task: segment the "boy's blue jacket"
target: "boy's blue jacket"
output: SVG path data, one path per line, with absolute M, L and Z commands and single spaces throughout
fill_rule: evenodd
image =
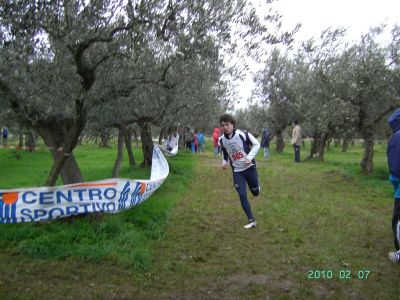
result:
M 400 178 L 400 107 L 388 118 L 388 122 L 393 130 L 393 135 L 389 141 L 387 151 L 388 163 L 390 174 L 396 176 L 394 177 Z

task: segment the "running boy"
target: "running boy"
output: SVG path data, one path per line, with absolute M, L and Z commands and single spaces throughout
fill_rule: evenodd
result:
M 220 123 L 223 129 L 224 134 L 219 138 L 218 143 L 222 150 L 222 168 L 226 170 L 228 161 L 229 160 L 232 169 L 234 185 L 239 195 L 242 207 L 248 218 L 248 224 L 243 227 L 247 229 L 256 227 L 256 222 L 253 216 L 247 196 L 246 183 L 249 187 L 251 192 L 254 196 L 258 196 L 260 191 L 257 172 L 254 158 L 260 147 L 260 145 L 256 138 L 250 133 L 235 129 L 235 120 L 230 114 L 225 114 L 220 117 Z

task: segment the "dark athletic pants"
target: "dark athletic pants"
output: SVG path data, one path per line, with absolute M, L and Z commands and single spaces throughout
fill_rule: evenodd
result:
M 246 182 L 252 194 L 256 197 L 259 193 L 259 186 L 257 172 L 256 168 L 257 167 L 253 166 L 241 172 L 233 172 L 233 179 L 235 187 L 240 197 L 241 205 L 249 220 L 250 221 L 254 221 L 254 217 L 253 217 L 250 205 L 248 201 L 247 195 Z
M 293 145 L 294 147 L 294 152 L 295 158 L 295 162 L 300 162 L 300 145 L 293 144 L 295 145 Z
M 397 251 L 400 249 L 398 240 L 397 239 L 397 225 L 398 221 L 400 218 L 400 199 L 395 198 L 393 212 L 392 222 L 392 226 L 394 242 L 395 247 Z

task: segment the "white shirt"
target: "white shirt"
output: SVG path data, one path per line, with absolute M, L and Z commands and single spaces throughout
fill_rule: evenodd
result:
M 239 130 L 234 130 L 231 136 L 223 135 L 219 138 L 218 143 L 222 148 L 223 155 L 222 159 L 222 164 L 225 165 L 230 161 L 231 166 L 234 172 L 241 172 L 254 165 L 255 163 L 254 157 L 255 157 L 260 147 L 260 144 L 256 138 L 250 133 Z M 244 163 L 248 160 L 252 161 L 251 165 Z

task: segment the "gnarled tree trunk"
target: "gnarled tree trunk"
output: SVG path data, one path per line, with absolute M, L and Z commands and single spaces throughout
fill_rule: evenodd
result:
M 348 147 L 349 145 L 349 141 L 347 137 L 345 137 L 343 138 L 342 147 L 342 152 L 347 152 Z
M 23 130 L 21 127 L 18 131 L 19 141 L 18 148 L 21 149 L 23 148 L 24 144 L 24 139 Z
M 65 149 L 61 149 L 66 140 L 67 125 L 63 124 L 54 123 L 53 126 L 39 128 L 38 131 L 40 135 L 43 139 L 49 150 L 53 158 L 54 164 L 52 169 L 47 180 L 46 185 L 53 186 L 55 183 L 59 174 L 61 175 L 62 180 L 64 184 L 70 184 L 84 181 L 77 163 L 72 152 L 65 151 Z M 60 170 L 58 173 L 55 171 Z
M 185 127 L 179 126 L 177 130 L 179 135 L 178 148 L 178 149 L 182 149 L 185 148 L 185 136 L 186 132 L 184 128 Z
M 316 133 L 313 135 L 313 139 L 311 143 L 311 147 L 309 155 L 306 160 L 313 159 L 317 159 L 323 161 L 324 161 L 324 156 L 327 140 L 328 134 L 326 133 Z
M 102 148 L 110 148 L 109 142 L 111 137 L 111 134 L 109 129 L 107 128 L 103 130 L 100 135 L 100 140 L 99 147 Z
M 332 138 L 328 138 L 326 142 L 326 150 L 329 151 L 330 149 L 330 145 L 332 142 Z
M 119 176 L 120 171 L 123 158 L 123 147 L 125 138 L 125 134 L 121 128 L 119 128 L 118 140 L 117 153 L 117 158 L 114 164 L 112 175 L 113 178 L 115 178 Z
M 142 149 L 144 157 L 144 159 L 140 166 L 142 167 L 142 168 L 151 166 L 152 161 L 153 143 L 151 133 L 151 128 L 149 123 L 145 122 L 139 122 L 139 124 L 141 131 L 141 135 Z
M 34 133 L 32 129 L 30 129 L 26 131 L 25 138 L 25 145 L 27 148 L 27 150 L 31 152 L 34 151 L 34 150 L 36 146 L 36 141 Z
M 132 139 L 132 135 L 131 130 L 130 130 L 125 127 L 125 143 L 128 155 L 129 161 L 129 165 L 132 166 L 136 166 L 136 161 L 135 161 L 132 149 L 132 143 L 131 145 Z
M 276 152 L 278 153 L 282 153 L 284 149 L 285 145 L 283 138 L 282 133 L 281 131 L 277 131 L 276 134 Z
M 135 140 L 136 146 L 136 148 L 139 148 L 139 137 L 137 131 L 134 129 L 132 129 L 133 136 Z
M 374 142 L 373 135 L 369 134 L 365 134 L 367 135 L 363 135 L 364 141 L 364 152 L 363 157 L 360 164 L 363 172 L 367 174 L 372 173 L 373 169 L 373 159 L 374 151 L 373 146 L 374 148 Z

